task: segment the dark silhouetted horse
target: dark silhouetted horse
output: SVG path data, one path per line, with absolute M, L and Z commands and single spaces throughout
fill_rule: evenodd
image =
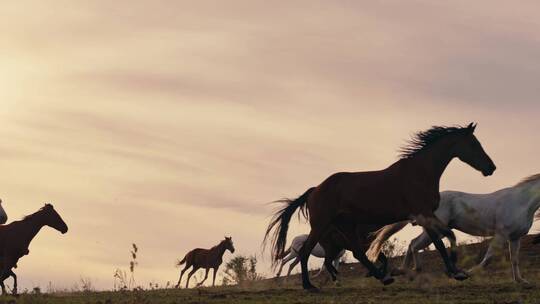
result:
M 327 250 L 324 240 L 329 230 L 336 229 L 341 235 L 339 245 L 352 251 L 354 256 L 366 267 L 373 276 L 386 285 L 394 281 L 378 268 L 365 256 L 366 235 L 386 225 L 406 220 L 412 220 L 425 228 L 444 261 L 448 274 L 459 281 L 468 278 L 466 273 L 456 267 L 454 259 L 449 257 L 445 247 L 440 238 L 440 234 L 455 238 L 452 231 L 443 225 L 434 215 L 439 203 L 439 185 L 441 176 L 452 159 L 457 158 L 488 176 L 497 169 L 474 135 L 475 125 L 471 123 L 466 127 L 433 127 L 429 130 L 417 133 L 412 139 L 409 145 L 402 149 L 402 158 L 387 168 L 379 171 L 361 172 L 342 172 L 331 175 L 317 187 L 310 189 L 298 198 L 293 200 L 286 200 L 286 206 L 277 212 L 268 227 L 263 244 L 268 240 L 272 241 L 273 262 L 277 262 L 285 249 L 288 226 L 292 216 L 298 208 L 309 216 L 311 231 L 299 254 L 301 260 L 303 289 L 314 291 L 318 290 L 309 282 L 307 263 L 311 251 L 318 241 Z M 327 269 L 337 272 L 330 263 L 324 262 Z
M 66 224 L 51 204 L 46 204 L 41 209 L 34 213 L 25 217 L 19 221 L 15 221 L 9 224 L 0 226 L 0 256 L 1 260 L 0 281 L 0 285 L 2 289 L 2 294 L 6 293 L 5 287 L 3 282 L 7 277 L 12 276 L 14 280 L 13 294 L 17 294 L 17 278 L 12 269 L 16 266 L 19 259 L 29 253 L 29 245 L 32 240 L 37 234 L 43 226 L 48 226 L 53 228 L 64 234 L 69 230 Z
M 208 276 L 210 269 L 213 269 L 213 279 L 212 286 L 215 286 L 216 275 L 219 267 L 223 262 L 222 258 L 226 250 L 228 250 L 232 253 L 234 253 L 235 249 L 233 245 L 232 237 L 225 237 L 219 244 L 209 249 L 204 249 L 198 248 L 188 252 L 182 260 L 178 264 L 179 266 L 185 264 L 185 266 L 182 270 L 176 288 L 180 286 L 183 274 L 188 269 L 193 266 L 193 268 L 188 275 L 186 286 L 187 289 L 191 277 L 198 269 L 202 268 L 206 269 L 205 278 L 196 286 L 200 286 L 204 283 Z

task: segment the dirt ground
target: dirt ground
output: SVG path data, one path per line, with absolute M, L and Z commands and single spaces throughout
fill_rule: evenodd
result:
M 420 273 L 413 272 L 397 277 L 393 285 L 383 286 L 374 279 L 365 277 L 365 270 L 358 263 L 341 265 L 339 282 L 335 284 L 323 276 L 314 280 L 315 284 L 321 287 L 321 293 L 312 294 L 301 290 L 299 277 L 295 275 L 287 279 L 268 279 L 243 287 L 232 286 L 211 288 L 144 290 L 129 292 L 90 292 L 46 294 L 40 295 L 25 294 L 18 298 L 6 297 L 0 298 L 0 303 L 114 303 L 185 303 L 189 304 L 206 303 L 236 303 L 240 304 L 281 303 L 297 304 L 308 303 L 472 303 L 514 304 L 521 303 L 540 303 L 540 245 L 533 245 L 530 236 L 524 240 L 521 255 L 522 260 L 521 265 L 523 275 L 532 284 L 517 284 L 512 281 L 509 261 L 506 253 L 502 254 L 483 271 L 473 274 L 470 279 L 460 282 L 450 279 L 444 275 L 442 262 L 435 252 L 428 252 L 421 254 L 425 264 L 424 271 Z M 486 243 L 460 246 L 460 264 L 464 267 L 469 267 L 481 259 L 486 247 Z M 399 257 L 391 260 L 392 265 L 399 265 L 401 261 Z

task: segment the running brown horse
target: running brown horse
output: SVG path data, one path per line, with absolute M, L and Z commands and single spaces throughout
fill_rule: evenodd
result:
M 176 288 L 180 286 L 183 274 L 188 269 L 193 266 L 193 268 L 188 275 L 186 286 L 187 289 L 191 277 L 198 269 L 202 268 L 206 269 L 205 278 L 196 286 L 200 286 L 204 283 L 208 276 L 210 269 L 213 269 L 213 279 L 212 286 L 215 286 L 215 282 L 217 271 L 223 261 L 222 257 L 227 249 L 233 254 L 235 250 L 231 237 L 225 237 L 219 244 L 209 249 L 196 248 L 186 254 L 184 258 L 178 263 L 179 266 L 185 264 L 184 268 L 181 272 Z
M 16 267 L 18 260 L 25 255 L 29 254 L 29 244 L 41 229 L 45 225 L 53 228 L 64 234 L 68 231 L 68 227 L 61 217 L 51 204 L 46 204 L 41 209 L 34 213 L 25 217 L 19 221 L 15 221 L 9 224 L 0 226 L 0 256 L 1 260 L 0 285 L 3 294 L 7 294 L 3 282 L 8 276 L 12 276 L 14 280 L 13 294 L 17 295 L 17 278 L 12 269 Z
M 457 158 L 479 171 L 485 176 L 492 175 L 496 167 L 474 135 L 475 127 L 472 123 L 465 127 L 447 127 L 435 126 L 428 130 L 417 133 L 401 151 L 401 158 L 386 169 L 367 172 L 342 172 L 331 175 L 317 187 L 312 188 L 296 199 L 286 201 L 286 206 L 277 212 L 268 227 L 263 244 L 271 239 L 273 260 L 277 262 L 285 247 L 288 227 L 291 217 L 297 209 L 309 217 L 311 229 L 309 236 L 299 254 L 301 258 L 303 288 L 312 291 L 318 291 L 309 281 L 307 265 L 309 254 L 317 242 L 324 240 L 329 230 L 335 229 L 341 233 L 341 241 L 369 271 L 376 278 L 384 284 L 390 284 L 394 280 L 387 276 L 366 257 L 364 243 L 368 234 L 388 224 L 411 219 L 426 229 L 443 259 L 449 275 L 459 281 L 468 278 L 466 273 L 456 267 L 454 260 L 449 257 L 439 235 L 450 235 L 454 233 L 444 227 L 434 214 L 439 202 L 439 185 L 441 176 L 452 159 Z

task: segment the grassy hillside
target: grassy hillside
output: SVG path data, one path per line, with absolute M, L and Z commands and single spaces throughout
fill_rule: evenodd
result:
M 495 260 L 486 271 L 477 273 L 467 281 L 459 282 L 448 279 L 442 272 L 443 265 L 435 252 L 427 252 L 422 254 L 426 270 L 419 274 L 413 273 L 398 277 L 394 284 L 384 287 L 374 279 L 364 277 L 365 271 L 359 264 L 346 264 L 341 267 L 340 283 L 336 285 L 323 276 L 313 281 L 323 288 L 319 294 L 309 294 L 300 289 L 299 276 L 292 276 L 286 281 L 282 279 L 270 279 L 261 281 L 245 287 L 225 287 L 176 290 L 172 289 L 124 292 L 99 292 L 63 293 L 37 295 L 25 294 L 18 298 L 4 297 L 0 299 L 0 303 L 166 303 L 217 303 L 288 303 L 292 304 L 311 303 L 466 303 L 540 303 L 540 290 L 536 282 L 540 283 L 540 245 L 530 245 L 531 238 L 526 238 L 523 244 L 521 255 L 522 259 L 521 266 L 523 276 L 530 281 L 532 285 L 519 285 L 512 282 L 510 267 L 506 253 Z M 462 266 L 470 266 L 480 259 L 486 247 L 486 243 L 460 246 L 460 258 Z M 401 257 L 392 260 L 392 265 L 399 265 Z

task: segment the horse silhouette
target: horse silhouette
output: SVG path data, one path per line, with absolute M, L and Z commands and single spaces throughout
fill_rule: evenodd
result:
M 179 288 L 184 272 L 191 267 L 193 268 L 188 275 L 186 286 L 187 289 L 191 277 L 198 269 L 203 268 L 206 270 L 204 279 L 196 286 L 200 286 L 204 283 L 208 276 L 210 269 L 213 269 L 213 279 L 212 286 L 215 286 L 215 282 L 217 271 L 223 261 L 222 257 L 227 249 L 232 253 L 234 253 L 235 249 L 233 245 L 232 237 L 225 237 L 219 244 L 209 249 L 196 248 L 187 253 L 183 259 L 178 264 L 179 266 L 185 264 L 185 266 L 182 270 L 176 288 Z
M 439 190 L 440 179 L 447 166 L 454 158 L 458 158 L 486 176 L 492 175 L 496 168 L 493 162 L 483 149 L 480 143 L 474 135 L 476 126 L 472 123 L 465 127 L 447 127 L 435 126 L 430 129 L 416 134 L 408 145 L 402 148 L 401 158 L 386 169 L 366 172 L 339 172 L 330 176 L 317 187 L 311 188 L 297 199 L 284 200 L 285 206 L 275 214 L 267 229 L 263 243 L 270 240 L 272 244 L 272 253 L 274 264 L 278 262 L 285 249 L 288 227 L 292 216 L 298 208 L 309 216 L 311 231 L 300 252 L 303 288 L 312 291 L 319 290 L 311 284 L 308 274 L 308 260 L 313 247 L 324 239 L 329 230 L 336 229 L 342 236 L 339 246 L 352 251 L 354 256 L 366 267 L 373 276 L 384 284 L 392 283 L 393 279 L 375 266 L 365 254 L 364 245 L 368 234 L 387 225 L 406 220 L 413 220 L 424 228 L 432 239 L 444 262 L 449 275 L 458 280 L 466 279 L 469 275 L 456 267 L 455 260 L 449 257 L 439 234 L 455 238 L 454 233 L 438 220 L 434 213 L 438 206 L 440 197 Z M 325 265 L 327 269 L 337 272 L 326 258 Z
M 68 231 L 68 227 L 61 217 L 51 204 L 46 204 L 40 209 L 34 213 L 25 217 L 21 220 L 12 222 L 6 225 L 0 226 L 0 254 L 1 260 L 0 281 L 0 285 L 3 294 L 6 294 L 5 286 L 3 282 L 7 277 L 12 276 L 14 280 L 13 294 L 17 295 L 17 278 L 12 269 L 16 267 L 18 260 L 25 255 L 29 254 L 29 244 L 41 229 L 45 225 L 53 228 L 64 234 Z

